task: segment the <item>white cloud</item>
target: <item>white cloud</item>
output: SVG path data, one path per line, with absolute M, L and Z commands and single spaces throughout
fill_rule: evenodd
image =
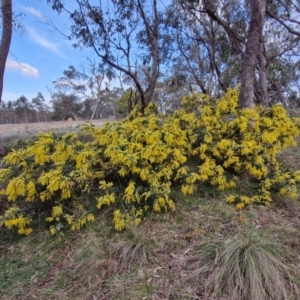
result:
M 35 68 L 26 63 L 20 63 L 9 58 L 8 58 L 6 62 L 6 68 L 12 70 L 20 70 L 24 76 L 38 77 L 40 76 L 39 73 L 38 69 Z
M 45 19 L 45 16 L 38 10 L 32 7 L 27 7 L 22 5 L 18 5 L 22 10 L 26 12 L 39 18 L 40 19 Z
M 71 85 L 71 81 L 69 80 L 63 79 L 59 79 L 61 80 L 56 80 L 55 82 L 55 86 L 60 87 L 66 86 L 70 86 Z
M 33 41 L 47 49 L 55 53 L 59 56 L 63 58 L 65 58 L 65 55 L 59 50 L 58 45 L 46 39 L 37 33 L 34 28 L 27 26 L 26 27 L 27 32 L 28 30 L 29 36 Z

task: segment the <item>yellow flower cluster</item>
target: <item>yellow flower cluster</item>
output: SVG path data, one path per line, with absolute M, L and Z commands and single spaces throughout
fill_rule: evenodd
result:
M 133 208 L 132 209 L 129 214 L 129 212 L 122 213 L 120 209 L 115 210 L 113 216 L 113 220 L 114 226 L 117 231 L 121 231 L 131 226 L 137 226 L 141 223 L 142 219 L 143 211 L 142 209 L 137 210 Z
M 90 223 L 94 222 L 95 218 L 93 214 L 89 213 L 90 214 L 85 214 L 72 223 L 71 228 L 72 231 L 79 230 L 85 225 L 88 223 Z
M 46 218 L 46 222 L 56 223 L 57 225 L 51 225 L 50 229 L 51 235 L 60 232 L 63 228 L 68 227 L 73 230 L 79 229 L 86 223 L 93 221 L 94 215 L 84 212 L 79 214 L 75 203 L 80 193 L 87 195 L 89 188 L 89 183 L 95 178 L 102 178 L 102 173 L 92 169 L 92 160 L 96 159 L 97 154 L 83 143 L 79 141 L 76 134 L 67 134 L 61 137 L 58 136 L 53 132 L 38 134 L 35 140 L 27 145 L 25 149 L 13 150 L 2 160 L 6 167 L 0 170 L 0 186 L 5 187 L 1 191 L 2 199 L 6 199 L 22 205 L 26 207 L 26 211 L 33 211 L 35 203 L 47 201 L 52 205 L 51 217 Z M 11 214 L 15 206 L 11 206 L 0 219 L 5 221 L 0 224 L 10 229 L 14 226 L 19 227 L 19 233 L 28 235 L 33 230 L 28 228 L 21 222 L 26 222 L 31 219 L 15 214 Z M 69 215 L 63 212 L 64 204 L 64 200 L 73 214 Z M 29 203 L 25 206 L 24 201 Z M 30 205 L 33 209 L 28 209 Z
M 285 110 L 280 104 L 265 110 L 261 107 L 238 110 L 238 91 L 229 89 L 228 93 L 222 98 L 213 103 L 203 103 L 197 108 L 200 112 L 196 127 L 203 136 L 202 142 L 193 149 L 193 155 L 199 156 L 199 180 L 207 181 L 216 186 L 221 190 L 235 187 L 239 175 L 246 173 L 257 183 L 258 191 L 257 195 L 251 196 L 231 196 L 227 198 L 227 203 L 235 203 L 237 208 L 240 209 L 253 202 L 268 203 L 272 201 L 272 192 L 280 193 L 292 198 L 296 196 L 297 189 L 296 185 L 299 181 L 298 176 L 288 173 L 284 173 L 277 159 L 278 153 L 287 147 L 296 145 L 295 138 L 299 133 L 298 125 L 300 121 L 289 118 Z M 193 103 L 195 96 L 191 96 L 191 103 Z M 281 181 L 282 176 L 286 179 Z
M 19 208 L 15 205 L 11 207 L 5 212 L 4 216 L 0 216 L 0 226 L 5 226 L 7 229 L 12 230 L 13 228 L 17 228 L 18 229 L 18 233 L 23 235 L 27 235 L 31 234 L 32 230 L 32 228 L 27 227 L 32 221 L 29 217 L 24 217 Z

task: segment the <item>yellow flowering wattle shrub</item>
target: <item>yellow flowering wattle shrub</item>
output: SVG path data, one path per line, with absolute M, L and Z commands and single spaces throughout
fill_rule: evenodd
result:
M 238 209 L 254 202 L 267 204 L 271 202 L 273 193 L 277 193 L 292 198 L 297 195 L 297 184 L 300 179 L 300 172 L 291 173 L 284 170 L 277 159 L 278 153 L 289 146 L 295 146 L 294 138 L 298 135 L 297 120 L 289 118 L 282 106 L 276 105 L 266 111 L 261 108 L 238 110 L 238 91 L 230 90 L 223 98 L 215 101 L 210 101 L 207 96 L 195 95 L 183 98 L 183 108 L 167 116 L 159 115 L 154 105 L 150 104 L 142 116 L 137 107 L 125 121 L 116 123 L 108 123 L 102 128 L 91 126 L 83 126 L 79 135 L 72 133 L 58 136 L 53 132 L 39 134 L 21 149 L 13 150 L 3 159 L 0 171 L 0 225 L 10 229 L 16 228 L 20 234 L 30 234 L 35 223 L 42 215 L 52 235 L 60 235 L 65 229 L 78 230 L 88 223 L 94 222 L 97 210 L 110 206 L 114 207 L 113 222 L 116 230 L 121 230 L 132 224 L 138 225 L 145 214 L 150 211 L 160 212 L 175 211 L 175 205 L 171 196 L 171 190 L 179 185 L 183 194 L 193 194 L 205 182 L 215 186 L 221 190 L 230 189 L 234 192 L 225 201 L 235 204 Z M 239 193 L 236 187 L 246 175 L 256 188 L 256 193 L 250 195 Z
M 297 184 L 300 179 L 300 171 L 292 173 L 287 172 L 277 159 L 279 152 L 290 146 L 296 146 L 295 138 L 299 133 L 298 125 L 299 119 L 290 119 L 282 105 L 277 105 L 265 110 L 259 106 L 252 109 L 238 110 L 238 90 L 229 90 L 227 94 L 221 99 L 212 104 L 207 100 L 203 101 L 203 97 L 199 96 L 199 104 L 198 109 L 200 114 L 195 121 L 195 127 L 198 132 L 198 145 L 193 146 L 192 155 L 199 157 L 199 169 L 198 180 L 207 181 L 222 190 L 235 187 L 239 180 L 247 175 L 248 180 L 252 180 L 256 185 L 256 193 L 252 195 L 246 195 L 234 194 L 227 197 L 226 202 L 236 204 L 236 208 L 240 209 L 253 202 L 267 204 L 272 201 L 272 193 L 277 193 L 293 199 L 297 196 Z M 186 97 L 183 101 L 188 102 Z

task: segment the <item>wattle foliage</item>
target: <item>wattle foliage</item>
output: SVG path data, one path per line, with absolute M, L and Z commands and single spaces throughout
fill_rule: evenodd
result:
M 2 207 L 9 207 L 0 217 L 0 224 L 8 229 L 17 228 L 20 234 L 30 234 L 32 230 L 31 224 L 40 216 L 44 216 L 52 235 L 61 234 L 65 229 L 77 230 L 89 222 L 93 222 L 96 208 L 101 209 L 110 206 L 114 206 L 113 221 L 116 230 L 122 230 L 132 223 L 138 225 L 147 211 L 161 212 L 174 211 L 176 206 L 170 196 L 172 187 L 180 184 L 183 195 L 192 194 L 206 181 L 221 190 L 230 189 L 234 192 L 225 201 L 235 204 L 238 210 L 253 202 L 268 204 L 272 201 L 273 192 L 292 198 L 297 196 L 297 184 L 300 179 L 300 171 L 293 173 L 284 170 L 277 158 L 278 153 L 287 147 L 296 145 L 294 138 L 298 135 L 298 120 L 289 118 L 281 105 L 276 105 L 266 111 L 261 108 L 238 110 L 238 91 L 230 90 L 223 98 L 212 102 L 206 97 L 199 95 L 190 96 L 183 99 L 183 108 L 168 116 L 159 115 L 153 104 L 149 105 L 144 115 L 140 114 L 137 107 L 125 121 L 118 123 L 108 123 L 102 128 L 83 126 L 79 138 L 74 132 L 60 137 L 53 132 L 39 134 L 22 149 L 11 151 L 3 160 L 3 167 L 0 171 L 0 194 Z M 256 195 L 238 194 L 237 183 L 246 176 L 256 187 Z M 187 166 L 190 160 L 199 167 L 191 169 Z

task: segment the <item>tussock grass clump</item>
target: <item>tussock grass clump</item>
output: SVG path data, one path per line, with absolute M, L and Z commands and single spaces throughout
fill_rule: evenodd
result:
M 133 264 L 135 264 L 140 267 L 147 265 L 150 253 L 151 252 L 149 240 L 147 238 L 145 233 L 142 229 L 135 226 L 131 226 L 128 230 L 126 237 L 112 244 L 112 255 L 116 257 L 119 260 L 122 270 L 126 269 L 130 270 Z
M 194 248 L 194 253 L 188 259 L 188 265 L 191 272 L 188 281 L 195 283 L 199 286 L 204 295 L 204 299 L 208 299 L 253 300 L 268 300 L 299 299 L 299 291 L 294 279 L 297 278 L 296 271 L 289 263 L 289 258 L 285 252 L 275 243 L 268 242 L 253 236 L 247 237 L 239 235 L 228 239 L 224 241 L 211 240 L 207 243 L 203 243 Z

